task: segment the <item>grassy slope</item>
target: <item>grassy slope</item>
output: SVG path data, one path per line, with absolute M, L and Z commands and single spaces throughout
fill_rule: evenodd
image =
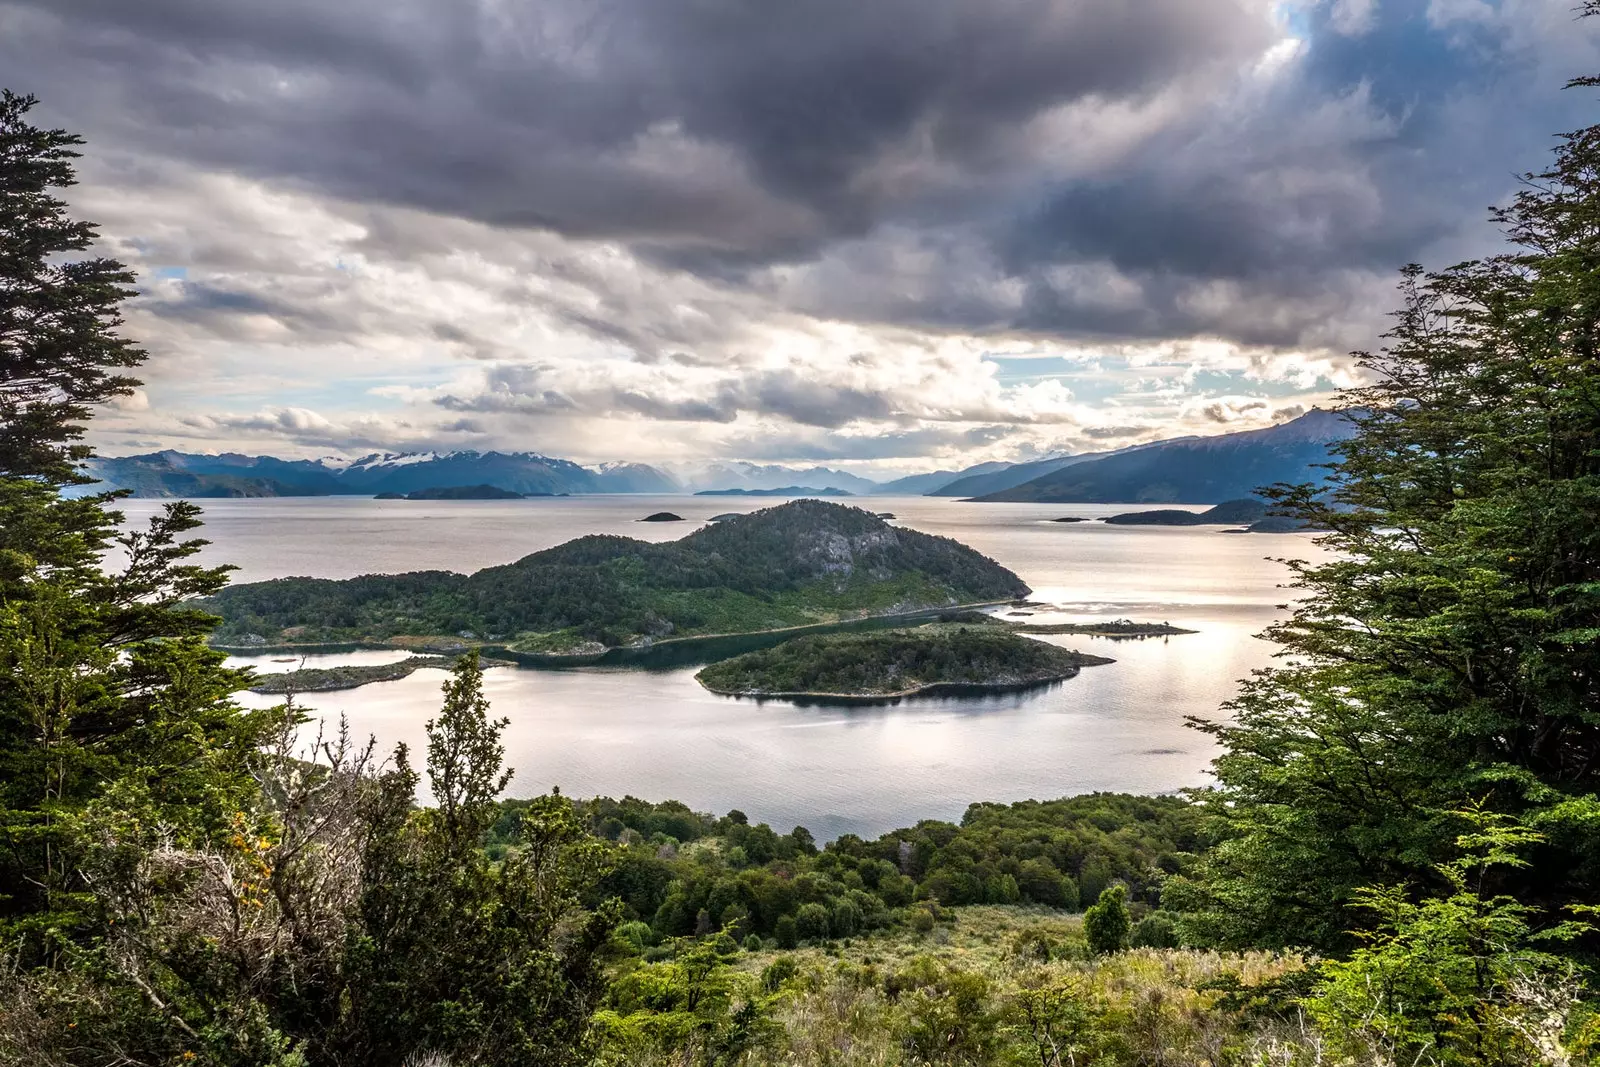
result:
M 924 933 L 903 927 L 827 945 L 740 953 L 729 960 L 757 992 L 776 962 L 793 972 L 765 1005 L 772 1025 L 741 1062 L 748 1066 L 824 1063 L 842 1067 L 872 1067 L 921 1062 L 977 1065 L 1067 1064 L 1163 1064 L 1172 1067 L 1210 1067 L 1217 1063 L 1253 1063 L 1252 1053 L 1275 1047 L 1298 1033 L 1292 1012 L 1263 1006 L 1261 994 L 1304 970 L 1307 961 L 1293 954 L 1134 949 L 1095 959 L 1088 953 L 1078 917 L 1030 906 L 976 906 L 944 910 L 938 923 Z M 640 1006 L 633 1002 L 606 1020 L 601 1062 L 650 1067 L 681 1062 L 684 1043 L 640 1040 Z M 618 973 L 672 975 L 671 965 L 628 962 Z M 1041 1018 L 1051 1022 L 1048 1037 L 1032 1024 Z

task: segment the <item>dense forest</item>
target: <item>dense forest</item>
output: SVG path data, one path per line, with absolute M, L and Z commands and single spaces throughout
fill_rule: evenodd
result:
M 1106 658 L 1080 653 L 1021 636 L 993 623 L 932 622 L 918 627 L 875 632 L 817 635 L 795 638 L 771 648 L 751 652 L 705 666 L 695 677 L 713 692 L 736 695 L 797 694 L 871 697 L 963 686 L 1017 688 L 1057 681 L 1075 675 L 1082 667 L 1110 663 Z
M 1015 573 L 950 539 L 892 527 L 868 511 L 818 500 L 800 500 L 715 523 L 674 542 L 654 544 L 617 536 L 592 535 L 468 576 L 439 571 L 364 576 L 343 581 L 297 578 L 231 586 L 203 603 L 222 617 L 217 641 L 311 642 L 471 633 L 530 653 L 619 646 L 668 637 L 775 629 L 858 616 L 1009 599 L 1029 592 Z
M 232 627 L 396 628 L 577 631 L 599 641 L 692 629 L 827 604 L 880 608 L 907 598 L 1013 596 L 1015 576 L 946 542 L 890 530 L 865 512 L 811 501 L 716 525 L 669 546 L 590 537 L 471 578 L 434 573 L 333 583 L 294 581 L 226 590 L 227 569 L 196 566 L 198 508 L 178 501 L 136 529 L 86 483 L 84 426 L 97 407 L 130 391 L 145 353 L 119 330 L 132 273 L 92 253 L 96 232 L 65 207 L 78 138 L 30 124 L 31 99 L 4 93 L 0 112 L 0 1063 L 73 1067 L 452 1065 L 1008 1065 L 1051 1067 L 1562 1067 L 1600 1062 L 1600 1013 L 1593 987 L 1600 866 L 1600 127 L 1562 136 L 1552 164 L 1493 216 L 1510 241 L 1506 253 L 1433 273 L 1407 267 L 1387 347 L 1362 357 L 1366 383 L 1343 397 L 1356 434 L 1338 445 L 1326 485 L 1268 489 L 1274 508 L 1322 530 L 1330 561 L 1294 564 L 1299 600 L 1269 635 L 1287 654 L 1202 728 L 1219 742 L 1213 785 L 1182 798 L 1096 796 L 969 808 L 962 820 L 819 844 L 808 834 L 641 800 L 504 799 L 511 777 L 473 653 L 455 663 L 422 752 L 386 752 L 287 706 L 246 712 L 232 698 L 253 681 L 209 645 L 222 609 Z

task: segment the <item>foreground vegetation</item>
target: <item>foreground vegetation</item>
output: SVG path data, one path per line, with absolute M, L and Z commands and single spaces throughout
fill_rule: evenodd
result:
M 802 637 L 710 665 L 695 676 L 708 690 L 727 695 L 880 698 L 959 690 L 1003 691 L 1041 685 L 1075 676 L 1082 667 L 1111 663 L 1109 659 L 1064 649 L 985 624 L 929 623 L 915 628 Z
M 682 636 L 751 632 L 935 607 L 1009 599 L 1027 591 L 1015 574 L 953 540 L 894 528 L 867 511 L 822 501 L 802 500 L 720 521 L 675 542 L 654 544 L 616 536 L 591 535 L 470 576 L 438 571 L 365 576 L 343 581 L 297 578 L 241 585 L 220 591 L 203 605 L 222 617 L 216 642 L 309 643 L 471 633 L 528 652 L 587 652 Z
M 128 393 L 144 354 L 116 331 L 130 273 L 86 254 L 95 235 L 54 194 L 72 182 L 72 136 L 29 125 L 30 100 L 0 95 L 0 983 L 0 1063 L 54 1067 L 658 1064 L 1038 1064 L 1042 1067 L 1563 1067 L 1600 1062 L 1600 1018 L 1592 982 L 1600 880 L 1600 189 L 1600 128 L 1565 136 L 1554 164 L 1498 216 L 1514 251 L 1431 275 L 1408 269 L 1390 348 L 1364 359 L 1373 384 L 1344 397 L 1358 434 L 1340 447 L 1328 495 L 1280 486 L 1273 506 L 1324 530 L 1333 562 L 1296 565 L 1301 605 L 1269 635 L 1290 654 L 1245 683 L 1226 720 L 1196 724 L 1219 741 L 1214 787 L 1182 800 L 1101 796 L 970 808 L 960 825 L 929 821 L 870 841 L 848 836 L 819 849 L 808 833 L 634 800 L 500 799 L 511 778 L 473 654 L 456 663 L 416 771 L 404 745 L 385 758 L 340 732 L 298 748 L 294 707 L 245 712 L 231 698 L 251 679 L 225 666 L 197 597 L 271 633 L 521 631 L 607 642 L 943 597 L 1014 595 L 1015 576 L 951 543 L 890 530 L 865 512 L 810 501 L 723 523 L 668 547 L 590 537 L 478 577 L 431 574 L 224 589 L 226 570 L 196 566 L 198 509 L 174 502 L 142 530 L 125 529 L 111 495 L 66 499 L 89 452 L 78 443 L 92 407 Z M 101 558 L 115 544 L 126 563 L 108 574 Z

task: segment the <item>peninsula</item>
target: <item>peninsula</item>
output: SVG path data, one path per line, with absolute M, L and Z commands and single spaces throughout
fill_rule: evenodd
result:
M 412 656 L 404 660 L 387 664 L 344 666 L 325 668 L 305 668 L 281 673 L 258 675 L 249 691 L 262 694 L 283 694 L 333 691 L 351 689 L 374 682 L 399 680 L 422 668 L 451 669 L 455 662 L 454 658 L 441 656 Z
M 487 500 L 507 500 L 522 499 L 529 495 L 548 496 L 552 494 L 525 494 L 486 484 L 479 485 L 424 488 L 407 493 L 387 492 L 376 494 L 375 499 L 386 500 L 433 501 Z
M 701 670 L 695 677 L 707 689 L 722 695 L 853 700 L 880 700 L 944 692 L 1007 691 L 1030 688 L 1070 678 L 1083 667 L 1114 662 L 1109 659 L 1068 650 L 991 626 L 933 623 L 914 628 L 808 636 L 716 663 Z
M 1121 619 L 1083 623 L 1010 624 L 1013 630 L 1018 633 L 1042 635 L 1080 635 L 1104 637 L 1114 639 L 1135 639 L 1151 637 L 1190 634 L 1198 632 L 1165 623 L 1146 623 Z
M 1030 591 L 1016 574 L 955 540 L 891 526 L 866 510 L 824 501 L 798 500 L 705 526 L 679 540 L 656 544 L 614 535 L 590 535 L 508 564 L 466 575 L 440 570 L 340 579 L 291 578 L 237 585 L 196 604 L 222 618 L 213 643 L 221 646 L 304 645 L 351 642 L 403 645 L 472 633 L 476 644 L 533 654 L 592 655 L 617 647 L 643 647 L 659 641 L 722 634 L 741 634 L 1017 599 Z

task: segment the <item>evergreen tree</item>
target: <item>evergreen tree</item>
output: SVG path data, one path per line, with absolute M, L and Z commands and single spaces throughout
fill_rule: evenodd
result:
M 501 732 L 507 721 L 488 718 L 477 653 L 462 657 L 445 689 L 441 715 L 428 724 L 427 768 L 437 807 L 414 812 L 411 806 L 417 780 L 403 747 L 373 800 L 357 921 L 346 963 L 352 1015 L 342 1056 L 350 1063 L 398 1062 L 421 1049 L 471 1058 L 472 1063 L 526 1067 L 574 1063 L 589 1037 L 589 1021 L 605 989 L 598 960 L 621 916 L 613 903 L 587 911 L 579 897 L 598 883 L 607 868 L 607 852 L 558 793 L 535 799 L 524 808 L 504 860 L 492 861 L 481 844 L 499 812 L 496 799 L 511 777 L 502 768 Z
M 142 362 L 145 353 L 115 333 L 131 274 L 112 260 L 72 257 L 93 243 L 94 227 L 72 219 L 53 191 L 73 184 L 74 136 L 28 124 L 33 99 L 0 92 L 0 940 L 21 939 L 25 962 L 49 959 L 84 926 L 85 885 L 72 841 L 75 818 L 89 802 L 120 783 L 147 794 L 154 814 L 180 838 L 219 834 L 253 789 L 246 765 L 276 717 L 242 713 L 228 698 L 245 684 L 246 674 L 223 668 L 224 657 L 204 645 L 214 620 L 185 604 L 225 585 L 227 568 L 203 568 L 188 561 L 205 542 L 184 537 L 199 524 L 199 510 L 184 502 L 171 505 L 143 531 L 123 532 L 110 494 L 64 500 L 60 491 L 88 482 L 75 465 L 89 454 L 79 442 L 90 409 L 138 384 L 118 372 Z M 102 569 L 102 553 L 124 560 L 115 572 Z
M 34 128 L 26 119 L 37 100 L 0 89 L 0 477 L 40 476 L 65 482 L 82 480 L 74 465 L 89 453 L 78 441 L 93 406 L 129 392 L 139 382 L 116 372 L 143 363 L 144 352 L 116 334 L 119 302 L 131 295 L 132 273 L 116 261 L 96 257 L 72 258 L 90 248 L 97 234 L 91 223 L 71 219 L 63 202 L 52 191 L 76 184 L 72 162 L 83 139 L 65 131 Z
M 1343 405 L 1359 432 L 1340 446 L 1325 492 L 1280 486 L 1275 495 L 1285 509 L 1325 528 L 1330 561 L 1295 567 L 1303 598 L 1290 620 L 1268 632 L 1289 653 L 1285 665 L 1256 675 L 1233 704 L 1234 722 L 1204 725 L 1223 744 L 1213 802 L 1220 842 L 1205 859 L 1198 886 L 1174 880 L 1167 899 L 1198 910 L 1188 921 L 1190 935 L 1222 944 L 1349 946 L 1350 902 L 1357 887 L 1415 882 L 1440 892 L 1439 873 L 1463 827 L 1458 812 L 1478 802 L 1537 831 L 1544 841 L 1527 868 L 1498 869 L 1495 889 L 1542 908 L 1552 922 L 1567 903 L 1594 900 L 1600 880 L 1600 637 L 1600 126 L 1562 136 L 1551 169 L 1526 176 L 1525 189 L 1494 217 L 1514 245 L 1508 253 L 1430 274 L 1409 266 L 1401 278 L 1402 304 L 1385 350 L 1360 357 L 1371 384 L 1347 393 Z

